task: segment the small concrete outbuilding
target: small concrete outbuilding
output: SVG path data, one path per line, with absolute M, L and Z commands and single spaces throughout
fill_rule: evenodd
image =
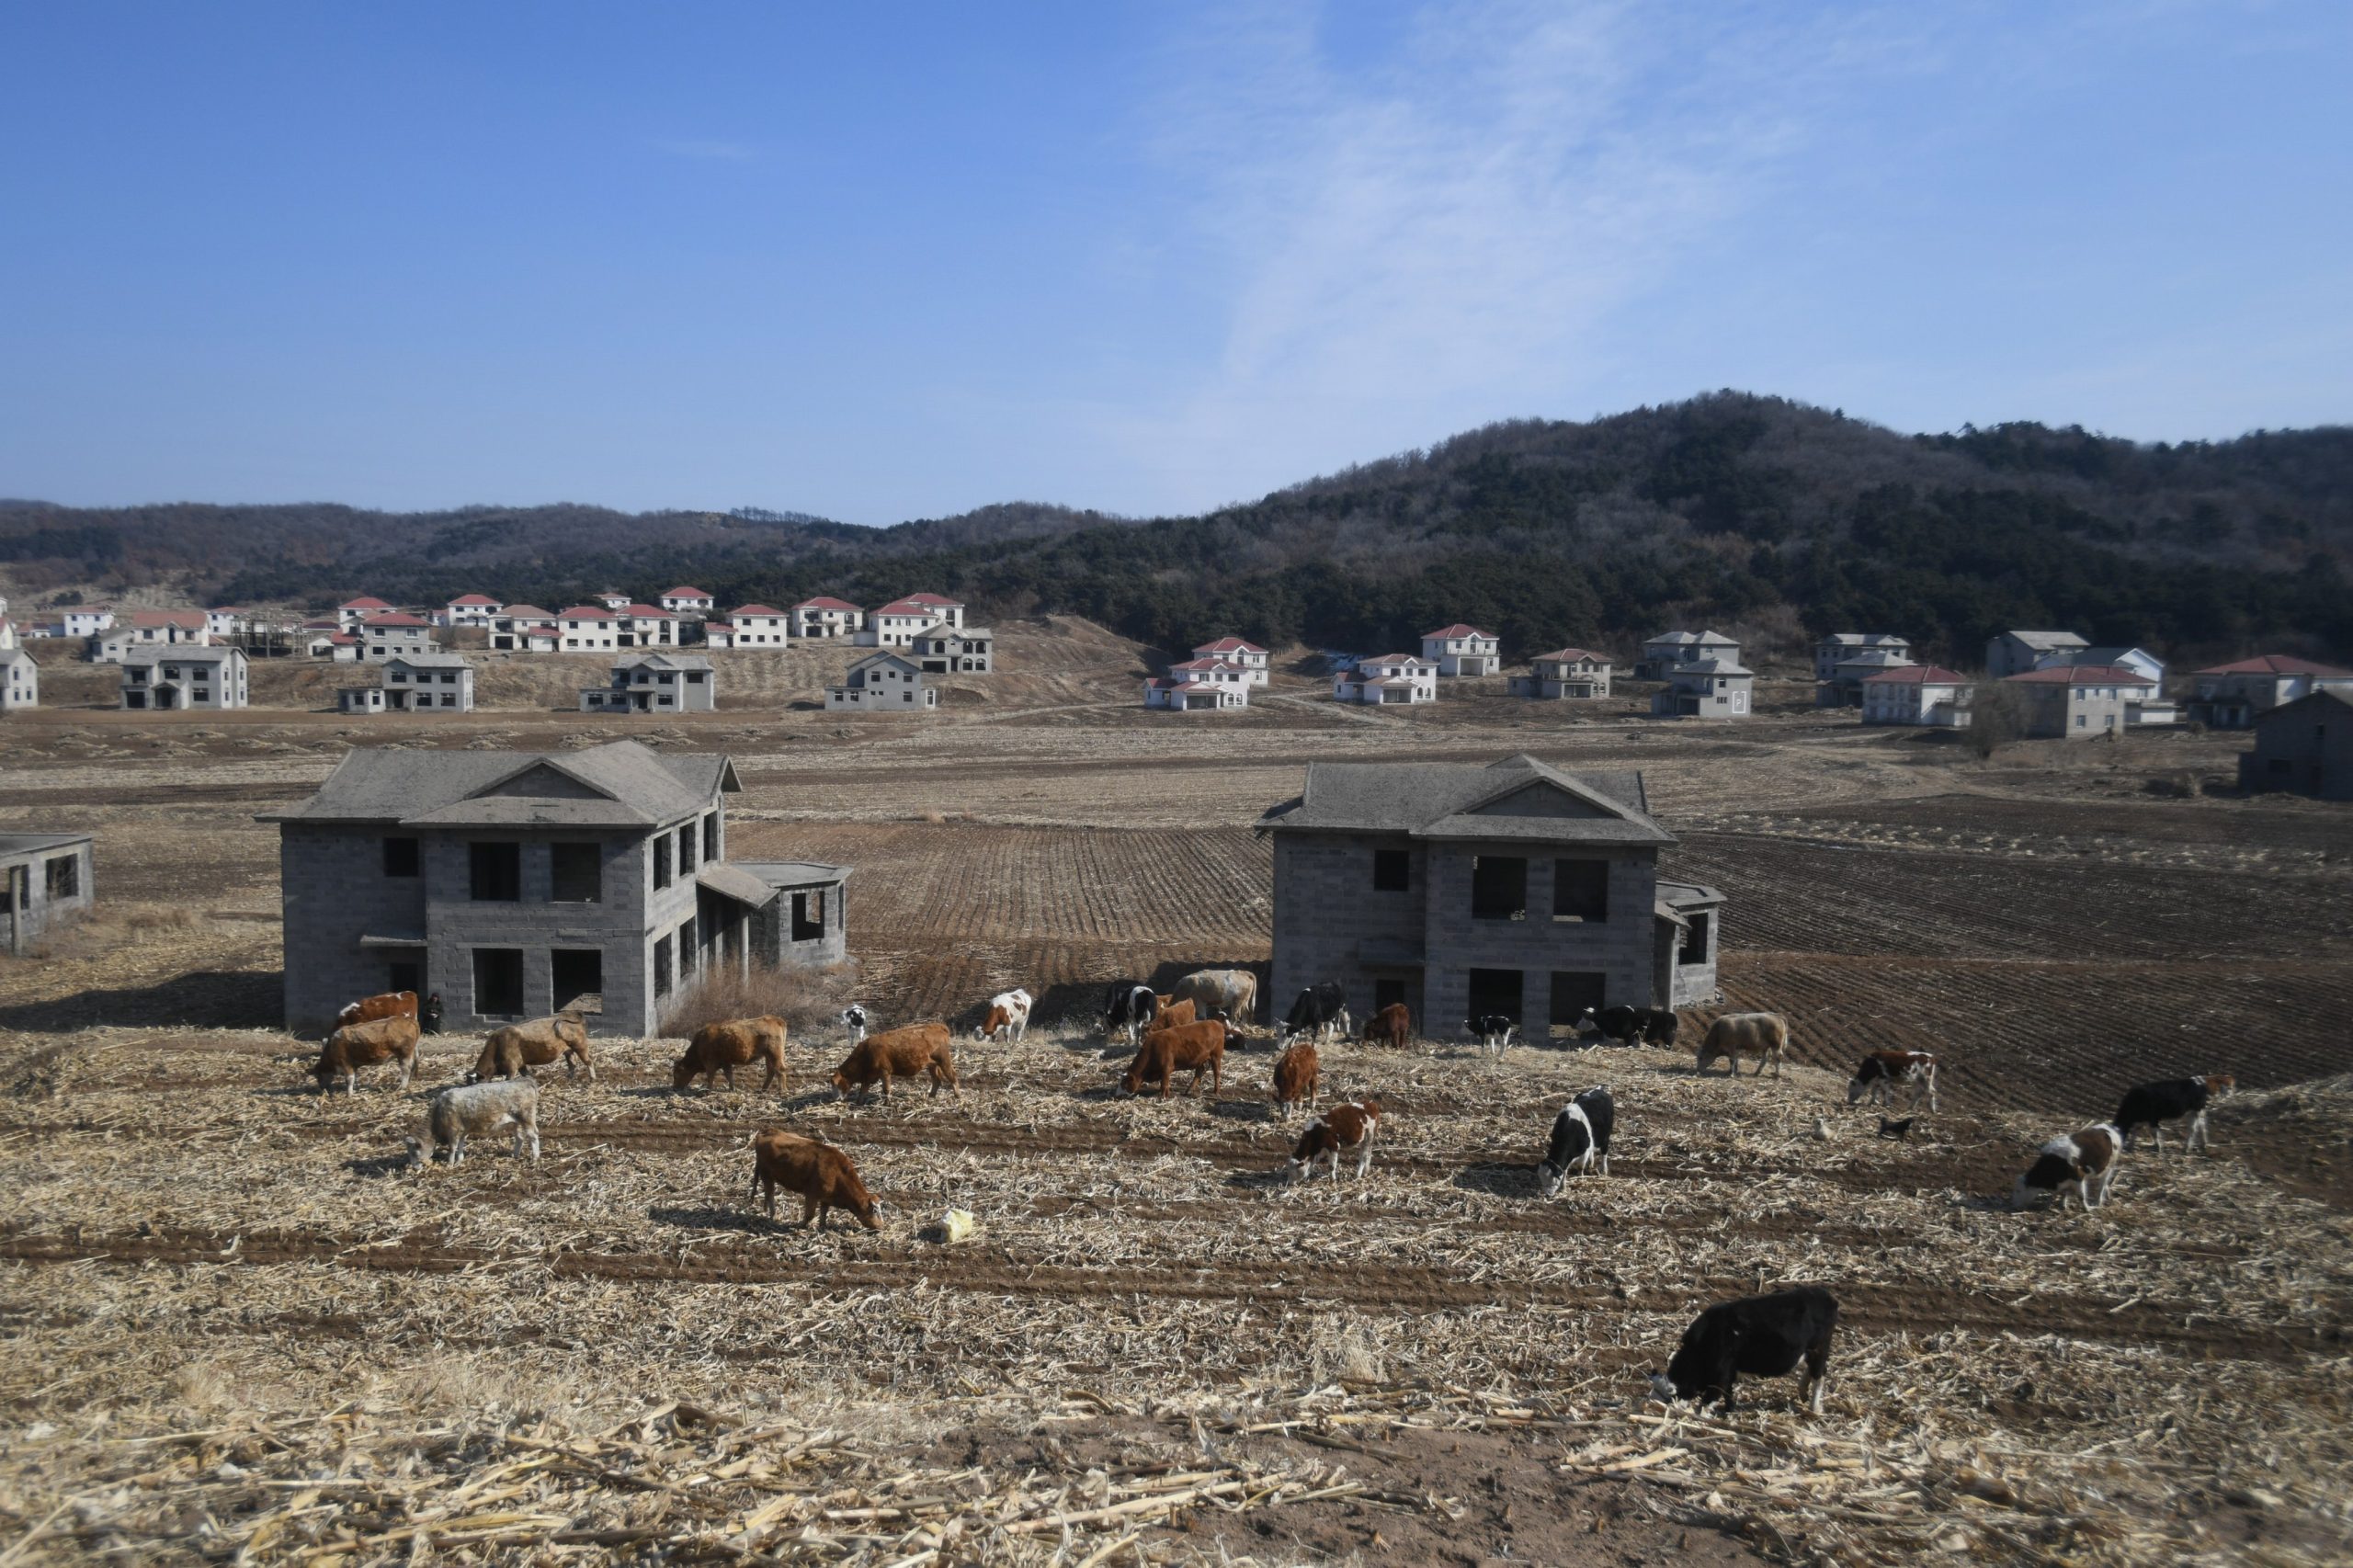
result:
M 0 833 L 0 949 L 21 955 L 39 934 L 57 920 L 86 910 L 94 902 L 93 836 L 84 834 Z

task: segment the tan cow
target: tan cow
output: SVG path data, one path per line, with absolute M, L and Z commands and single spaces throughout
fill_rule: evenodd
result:
M 787 1026 L 782 1017 L 765 1016 L 709 1023 L 697 1030 L 674 1068 L 674 1090 L 685 1092 L 698 1076 L 704 1079 L 707 1086 L 715 1086 L 717 1078 L 723 1074 L 731 1090 L 734 1089 L 733 1069 L 757 1062 L 767 1064 L 762 1089 L 784 1090 L 787 1079 L 785 1058 Z
M 338 1076 L 345 1078 L 347 1094 L 355 1094 L 359 1068 L 397 1061 L 401 1069 L 396 1088 L 406 1089 L 412 1078 L 420 1031 L 416 1017 L 396 1016 L 335 1028 L 326 1040 L 313 1072 L 323 1094 L 329 1093 Z
M 1756 1076 L 1763 1076 L 1766 1060 L 1772 1060 L 1776 1078 L 1781 1076 L 1788 1046 L 1788 1026 L 1779 1014 L 1761 1013 L 1725 1014 L 1712 1021 L 1698 1050 L 1695 1074 L 1704 1074 L 1710 1063 L 1720 1057 L 1726 1061 L 1728 1075 L 1737 1076 L 1737 1062 L 1744 1055 L 1756 1058 Z
M 517 1076 L 529 1067 L 549 1064 L 562 1057 L 570 1077 L 585 1067 L 591 1082 L 595 1082 L 595 1069 L 589 1058 L 585 1023 L 578 1013 L 568 1012 L 503 1028 L 490 1034 L 467 1081 L 478 1082 L 492 1078 Z
M 943 1085 L 961 1097 L 953 1059 L 950 1030 L 944 1022 L 927 1022 L 870 1035 L 858 1044 L 831 1079 L 838 1096 L 846 1098 L 855 1090 L 862 1100 L 875 1083 L 881 1083 L 884 1102 L 891 1100 L 892 1079 L 929 1075 L 934 1097 Z

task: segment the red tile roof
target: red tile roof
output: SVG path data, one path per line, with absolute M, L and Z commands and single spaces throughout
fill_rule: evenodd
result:
M 801 601 L 792 607 L 796 609 L 810 608 L 847 611 L 864 614 L 862 608 L 840 599 L 827 597 L 817 597 Z
M 386 601 L 371 597 L 364 596 L 347 602 L 337 608 L 353 610 L 392 609 L 395 608 Z
M 782 612 L 766 605 L 756 604 L 739 606 L 730 612 L 731 616 L 757 616 L 780 617 Z
M 1425 640 L 1443 638 L 1461 638 L 1467 637 L 1492 638 L 1493 634 L 1464 623 L 1456 623 L 1424 634 Z
M 1932 665 L 1911 665 L 1891 669 L 1865 677 L 1863 684 L 1910 684 L 1964 685 L 1972 684 L 1970 677 L 1944 667 Z
M 653 605 L 631 603 L 621 613 L 634 618 L 646 619 L 676 619 L 672 612 Z
M 476 593 L 461 596 L 449 602 L 451 608 L 461 607 L 494 607 L 501 602 L 483 595 Z
M 208 623 L 206 613 L 200 610 L 135 610 L 130 613 L 130 625 L 134 628 L 145 627 L 178 626 L 193 629 L 202 628 Z
M 926 592 L 921 592 L 906 596 L 897 602 L 921 604 L 936 607 L 962 608 L 961 602 L 941 596 Z
M 1196 646 L 1191 652 L 1202 655 L 1223 653 L 1265 653 L 1267 650 L 1238 637 L 1225 637 L 1215 642 Z
M 599 606 L 575 606 L 560 612 L 556 619 L 610 619 L 614 618 L 612 612 Z
M 2074 665 L 2047 667 L 2006 677 L 2008 682 L 2025 684 L 2085 685 L 2131 685 L 2153 687 L 2159 684 L 2130 667 L 2117 665 Z
M 657 597 L 665 598 L 692 598 L 710 599 L 713 597 L 707 591 L 692 586 L 674 586 Z
M 2342 678 L 2353 676 L 2353 671 L 2289 655 L 2265 654 L 2196 671 L 2199 676 L 2251 675 L 2299 675 Z

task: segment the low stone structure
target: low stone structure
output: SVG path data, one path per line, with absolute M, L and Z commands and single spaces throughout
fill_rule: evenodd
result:
M 88 909 L 95 901 L 94 841 L 88 834 L 0 833 L 0 948 L 20 955 L 34 938 L 57 921 Z

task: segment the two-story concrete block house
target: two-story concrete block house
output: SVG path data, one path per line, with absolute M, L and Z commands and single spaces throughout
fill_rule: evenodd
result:
M 580 688 L 580 711 L 686 712 L 715 710 L 716 679 L 710 661 L 703 655 L 656 653 L 640 654 L 615 662 L 607 686 Z
M 898 648 L 910 645 L 917 633 L 931 626 L 941 623 L 959 630 L 964 625 L 964 605 L 938 595 L 925 592 L 910 595 L 882 606 L 873 612 L 866 628 L 855 639 L 862 645 Z
M 490 622 L 489 647 L 499 652 L 558 652 L 562 634 L 555 615 L 536 605 L 507 606 Z
M 1499 638 L 1467 623 L 1456 623 L 1422 634 L 1420 657 L 1435 665 L 1442 677 L 1491 676 L 1500 671 Z
M 1637 679 L 1665 680 L 1675 668 L 1711 659 L 1736 665 L 1739 658 L 1739 643 L 1709 629 L 1695 632 L 1679 631 L 1664 633 L 1646 641 L 1634 668 Z
M 1911 663 L 1911 645 L 1908 639 L 1892 634 L 1847 632 L 1828 634 L 1818 641 L 1814 649 L 1814 677 L 1817 682 L 1831 681 L 1838 664 L 1863 653 L 1881 652 L 1901 655 L 1901 663 Z M 1898 667 L 1895 664 L 1882 667 Z
M 849 666 L 843 684 L 826 687 L 825 707 L 828 711 L 857 711 L 888 713 L 928 712 L 938 708 L 938 691 L 928 684 L 920 666 L 905 656 L 886 650 L 865 657 Z
M 826 597 L 819 597 L 801 601 L 790 607 L 793 636 L 806 639 L 854 637 L 865 628 L 866 613 L 861 608 L 839 599 Z
M 2163 702 L 2157 684 L 2126 666 L 2059 665 L 2006 676 L 2001 685 L 2019 706 L 2022 733 L 2026 738 L 2090 739 L 2142 724 L 2143 705 L 2156 704 L 2170 722 L 2172 705 Z
M 1571 647 L 1534 656 L 1529 676 L 1510 677 L 1506 687 L 1510 695 L 1540 699 L 1604 699 L 1609 697 L 1613 663 L 1606 653 Z
M 1857 650 L 1832 665 L 1828 677 L 1817 679 L 1816 703 L 1817 707 L 1858 707 L 1863 703 L 1865 682 L 1879 675 L 1915 665 L 1908 652 L 1881 647 Z
M 926 674 L 989 673 L 993 667 L 994 632 L 990 629 L 952 625 L 941 620 L 921 630 L 909 638 L 905 650 Z
M 480 593 L 467 593 L 448 602 L 439 618 L 441 624 L 454 628 L 488 628 L 506 612 L 503 602 Z
M 681 620 L 678 616 L 653 605 L 634 603 L 612 613 L 616 642 L 621 648 L 659 648 L 678 646 L 681 642 Z
M 396 656 L 418 654 L 433 651 L 436 645 L 431 623 L 421 617 L 398 612 L 369 617 L 359 622 L 354 633 L 361 638 L 364 658 L 380 663 Z
M 1336 701 L 1369 705 L 1400 705 L 1436 701 L 1438 666 L 1415 655 L 1391 653 L 1359 659 L 1352 667 L 1336 673 L 1333 696 Z
M 695 586 L 683 585 L 672 587 L 658 596 L 659 607 L 675 617 L 691 619 L 706 619 L 714 610 L 716 600 L 710 593 Z
M 0 949 L 21 954 L 33 938 L 54 922 L 85 911 L 95 903 L 93 842 L 90 835 L 15 832 L 0 834 Z
M 397 612 L 397 607 L 374 596 L 359 596 L 336 607 L 335 616 L 342 630 L 354 631 L 361 621 L 375 616 Z
M 1524 755 L 1489 764 L 1309 764 L 1303 793 L 1267 811 L 1256 825 L 1273 835 L 1274 949 L 1268 1006 L 1278 1017 L 1302 987 L 1337 980 L 1355 1015 L 1403 1001 L 1427 1033 L 1450 1036 L 1472 1017 L 1501 1013 L 1519 1022 L 1532 1039 L 1573 1025 L 1587 1006 L 1685 1006 L 1714 996 L 1722 895 L 1711 888 L 1660 880 L 1658 854 L 1677 841 L 1650 814 L 1639 772 L 1565 774 Z
M 87 653 L 92 663 L 122 663 L 125 653 L 136 649 L 182 645 L 203 646 L 221 642 L 210 631 L 210 619 L 206 611 L 140 609 L 118 619 L 112 627 L 87 639 Z
M 1229 636 L 1195 647 L 1191 651 L 1195 658 L 1215 660 L 1240 666 L 1245 673 L 1248 685 L 1263 687 L 1269 684 L 1269 651 L 1241 638 Z
M 2335 691 L 2353 698 L 2353 671 L 2294 656 L 2264 654 L 2192 672 L 2193 688 L 2187 711 L 2190 720 L 2216 728 L 2243 729 L 2251 727 L 2261 714 L 2319 691 Z
M 1651 710 L 1654 716 L 1733 718 L 1745 717 L 1752 711 L 1753 673 L 1735 662 L 1709 658 L 1670 665 L 1665 673 L 1666 687 L 1653 696 Z
M 123 655 L 120 703 L 125 710 L 164 710 L 244 709 L 247 705 L 247 658 L 241 648 L 186 646 L 133 649 Z
M 1198 657 L 1170 665 L 1165 682 L 1146 682 L 1147 706 L 1190 707 L 1215 709 L 1230 706 L 1246 706 L 1251 674 L 1245 665 L 1216 657 Z M 1194 688 L 1207 691 L 1230 690 L 1240 696 L 1241 701 L 1231 705 L 1214 700 L 1197 702 L 1154 701 L 1152 695 L 1155 688 L 1169 694 Z
M 1143 684 L 1144 706 L 1148 709 L 1190 712 L 1231 710 L 1247 708 L 1247 683 L 1241 679 L 1217 684 L 1193 679 L 1173 668 L 1170 676 L 1147 679 Z M 1239 672 L 1239 666 L 1228 666 Z
M 2048 657 L 2088 648 L 2087 640 L 2069 631 L 2013 630 L 1999 633 L 1987 641 L 1985 658 L 1988 679 L 1999 680 L 2040 667 Z
M 320 1032 L 348 1000 L 392 989 L 440 994 L 449 1029 L 475 1030 L 578 1006 L 600 1033 L 652 1035 L 668 996 L 712 965 L 836 963 L 846 949 L 845 869 L 805 863 L 727 862 L 724 799 L 741 787 L 725 756 L 656 753 L 631 741 L 570 753 L 351 751 L 313 798 L 290 812 L 261 818 L 280 827 L 287 1027 L 301 1034 Z
M 601 605 L 578 605 L 566 608 L 556 616 L 558 652 L 605 652 L 619 650 L 619 624 L 615 611 Z
M 705 645 L 717 650 L 764 648 L 781 649 L 790 645 L 790 618 L 784 611 L 761 604 L 746 604 L 732 610 L 723 618 L 705 621 L 703 635 Z
M 389 710 L 395 711 L 468 712 L 474 709 L 474 671 L 464 655 L 449 653 L 396 654 L 384 663 L 381 683 Z

